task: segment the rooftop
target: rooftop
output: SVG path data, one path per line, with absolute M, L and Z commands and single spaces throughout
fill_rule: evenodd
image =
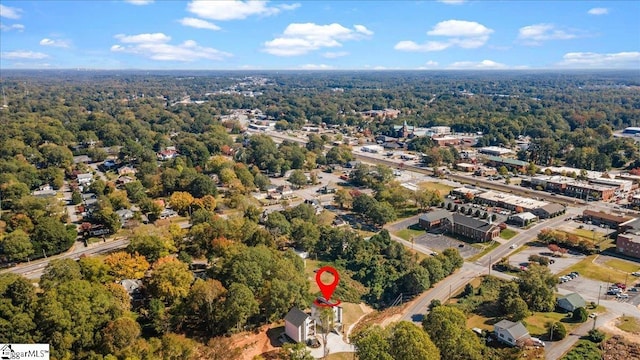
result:
M 290 323 L 297 327 L 302 326 L 309 317 L 309 315 L 305 313 L 296 307 L 294 307 L 289 311 L 285 317 L 285 321 Z
M 527 166 L 530 164 L 528 162 L 515 159 L 501 157 L 488 155 L 484 157 L 489 161 L 491 161 L 505 164 L 525 167 L 523 166 Z
M 454 224 L 459 224 L 469 228 L 471 228 L 485 232 L 488 231 L 495 226 L 495 225 L 488 222 L 463 215 L 455 212 L 452 216 Z
M 503 329 L 507 331 L 513 338 L 513 339 L 517 340 L 525 336 L 529 335 L 529 333 L 525 326 L 520 322 L 513 322 L 506 320 L 502 320 L 495 324 L 494 327 Z
M 488 191 L 477 196 L 482 199 L 489 200 L 487 201 L 501 202 L 515 206 L 519 206 L 523 208 L 530 209 L 534 209 L 541 208 L 549 204 L 548 202 L 523 197 L 511 194 L 502 193 L 493 191 Z

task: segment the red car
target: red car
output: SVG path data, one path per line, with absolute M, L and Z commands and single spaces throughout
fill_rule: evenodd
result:
M 618 283 L 614 285 L 618 286 L 617 287 L 623 290 L 626 290 L 626 285 L 622 283 Z

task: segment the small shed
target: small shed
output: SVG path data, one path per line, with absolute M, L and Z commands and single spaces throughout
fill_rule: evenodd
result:
M 558 297 L 557 302 L 558 307 L 569 312 L 572 312 L 578 308 L 586 306 L 586 301 L 579 294 L 575 293 L 571 293 L 564 296 Z

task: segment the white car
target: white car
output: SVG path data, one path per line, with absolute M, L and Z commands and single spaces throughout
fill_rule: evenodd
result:
M 510 246 L 510 249 L 514 249 L 517 248 L 518 245 L 514 244 Z
M 632 272 L 631 275 L 640 277 L 640 272 Z
M 616 294 L 616 297 L 622 299 L 628 299 L 629 297 L 629 295 L 625 293 L 620 293 Z

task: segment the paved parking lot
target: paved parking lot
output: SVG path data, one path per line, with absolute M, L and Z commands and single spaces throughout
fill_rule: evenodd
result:
M 414 238 L 416 244 L 420 244 L 436 251 L 441 252 L 448 248 L 457 248 L 462 258 L 468 258 L 480 252 L 481 250 L 476 248 L 465 242 L 448 237 L 449 236 L 428 233 Z
M 545 247 L 532 246 L 524 250 L 513 255 L 509 259 L 509 263 L 514 266 L 521 266 L 528 262 L 529 255 L 540 255 L 549 257 L 551 259 L 555 260 L 555 264 L 550 264 L 549 267 L 552 273 L 558 273 L 578 262 L 584 259 L 585 255 L 580 254 L 576 255 L 567 253 L 564 257 L 551 257 L 548 249 Z
M 615 301 L 618 303 L 624 303 L 636 306 L 640 305 L 640 292 L 627 291 L 626 293 L 629 295 L 629 299 L 618 299 L 613 295 L 606 295 L 608 284 L 605 282 L 594 280 L 580 276 L 562 284 L 558 284 L 558 288 L 568 291 L 578 293 L 584 297 L 588 301 L 597 301 L 599 293 L 601 301 L 606 300 Z

